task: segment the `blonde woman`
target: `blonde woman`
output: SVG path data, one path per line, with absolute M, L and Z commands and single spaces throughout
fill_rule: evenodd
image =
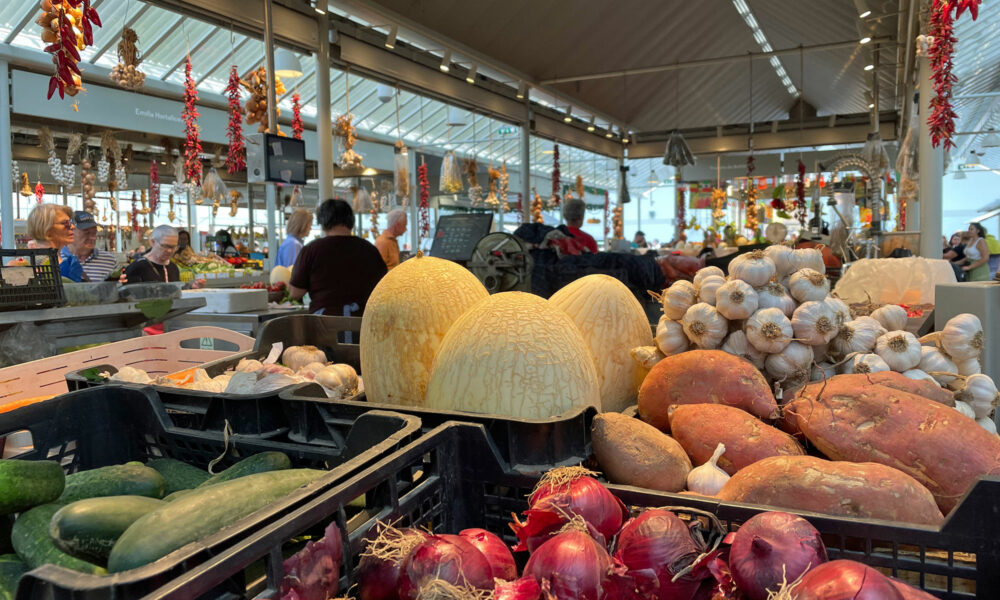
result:
M 313 218 L 311 213 L 304 209 L 297 209 L 290 215 L 286 224 L 286 230 L 287 236 L 278 249 L 275 265 L 280 266 L 292 267 L 303 246 L 303 240 L 310 233 Z
M 62 276 L 75 282 L 80 282 L 83 275 L 82 265 L 77 257 L 69 252 L 64 252 L 63 249 L 74 241 L 74 212 L 70 207 L 56 204 L 40 204 L 35 207 L 28 216 L 27 223 L 28 234 L 32 239 L 34 248 L 50 248 L 56 250 L 59 258 L 60 270 Z

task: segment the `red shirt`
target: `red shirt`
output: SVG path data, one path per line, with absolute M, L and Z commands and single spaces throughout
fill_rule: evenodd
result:
M 578 228 L 570 226 L 567 226 L 568 231 L 576 238 L 583 247 L 596 254 L 598 251 L 598 247 L 594 238 L 585 232 Z

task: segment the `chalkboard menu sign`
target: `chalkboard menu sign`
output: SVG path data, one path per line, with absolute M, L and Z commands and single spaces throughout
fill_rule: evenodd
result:
M 476 246 L 480 239 L 490 232 L 493 219 L 493 214 L 473 213 L 465 214 L 446 215 L 439 217 L 430 253 L 431 256 L 455 261 L 468 261 L 471 257 Z

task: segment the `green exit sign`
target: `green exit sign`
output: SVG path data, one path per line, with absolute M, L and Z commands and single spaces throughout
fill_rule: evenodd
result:
M 518 129 L 513 126 L 503 126 L 498 129 L 498 135 L 513 135 L 517 133 Z

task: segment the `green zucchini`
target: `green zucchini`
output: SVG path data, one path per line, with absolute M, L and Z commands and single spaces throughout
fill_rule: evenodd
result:
M 12 515 L 0 515 L 0 553 L 5 554 L 13 552 L 13 548 L 10 540 L 11 529 L 14 519 Z
M 164 478 L 156 470 L 142 465 L 127 464 L 125 465 L 113 465 L 76 473 L 66 476 L 66 483 L 64 491 L 57 501 L 64 504 L 87 498 L 124 495 L 136 495 L 162 499 L 165 485 Z
M 45 564 L 51 564 L 86 573 L 97 574 L 106 574 L 106 570 L 96 565 L 69 555 L 58 548 L 50 537 L 49 526 L 53 516 L 63 506 L 59 504 L 43 504 L 20 514 L 13 526 L 12 541 L 15 551 L 22 561 L 33 569 Z
M 22 575 L 30 569 L 14 554 L 5 554 L 0 556 L 0 600 L 14 600 L 16 593 L 18 583 Z
M 176 491 L 192 489 L 207 481 L 212 475 L 203 470 L 178 460 L 170 458 L 158 458 L 147 461 L 146 466 L 152 468 L 161 474 L 165 481 L 164 495 L 168 495 Z
M 171 502 L 183 496 L 193 492 L 193 489 L 185 489 L 183 490 L 178 490 L 167 495 L 162 499 L 166 502 Z
M 128 527 L 142 516 L 165 505 L 165 501 L 142 496 L 110 496 L 85 499 L 71 503 L 57 511 L 50 522 L 49 533 L 56 546 L 70 555 L 99 564 L 104 564 L 115 542 Z
M 38 505 L 56 500 L 63 491 L 65 480 L 65 475 L 60 464 L 54 461 L 36 460 L 1 459 L 0 464 L 0 514 L 18 513 Z
M 253 455 L 240 461 L 202 483 L 199 487 L 210 486 L 254 474 L 289 469 L 291 468 L 291 462 L 288 456 L 281 452 L 275 451 L 269 451 Z
M 325 475 L 326 471 L 307 469 L 290 469 L 274 472 L 253 474 L 231 481 L 195 490 L 140 518 L 129 527 L 114 546 L 108 560 L 109 572 L 121 572 L 151 563 L 188 544 L 202 539 L 283 497 L 300 487 Z

